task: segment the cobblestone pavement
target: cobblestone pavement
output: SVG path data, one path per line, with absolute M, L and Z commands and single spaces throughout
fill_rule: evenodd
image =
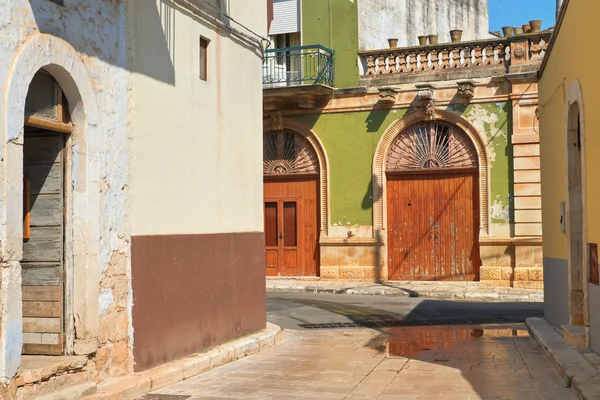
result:
M 499 301 L 522 302 L 543 302 L 543 290 L 531 289 L 522 289 L 507 287 L 482 286 L 479 282 L 467 282 L 445 281 L 432 282 L 410 281 L 397 281 L 381 283 L 353 282 L 318 280 L 272 279 L 267 279 L 266 283 L 267 291 L 272 292 L 300 292 L 388 296 L 415 297 L 446 299 L 458 299 L 476 301 Z
M 570 400 L 575 398 L 544 353 L 528 334 L 522 324 L 507 326 L 470 326 L 393 328 L 382 331 L 368 329 L 286 330 L 281 345 L 227 365 L 143 397 L 144 400 L 289 399 L 349 399 L 409 400 L 544 399 Z

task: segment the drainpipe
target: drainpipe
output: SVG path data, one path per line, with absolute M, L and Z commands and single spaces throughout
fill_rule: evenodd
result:
M 561 8 L 563 0 L 557 0 L 556 11 L 556 16 L 557 20 L 560 13 Z
M 333 37 L 333 25 L 332 6 L 332 0 L 329 0 L 328 4 L 329 6 L 329 45 L 332 50 L 334 48 Z M 559 1 L 561 0 L 556 0 Z

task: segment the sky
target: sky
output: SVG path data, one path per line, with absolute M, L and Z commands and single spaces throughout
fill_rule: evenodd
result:
M 546 29 L 554 26 L 556 13 L 556 0 L 489 0 L 489 19 L 490 31 L 501 31 L 502 26 L 509 26 L 520 27 L 531 20 L 538 19 L 542 19 L 542 29 Z

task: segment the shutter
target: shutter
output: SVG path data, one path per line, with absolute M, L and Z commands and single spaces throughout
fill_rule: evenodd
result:
M 300 0 L 274 0 L 273 5 L 274 18 L 269 33 L 271 35 L 300 32 L 300 9 L 299 4 Z

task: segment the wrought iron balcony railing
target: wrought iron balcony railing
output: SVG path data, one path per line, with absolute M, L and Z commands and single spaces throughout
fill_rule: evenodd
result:
M 326 47 L 319 45 L 311 45 L 307 46 L 303 46 L 269 49 L 265 50 L 263 65 L 263 85 L 268 88 L 290 86 L 296 86 L 316 84 L 320 84 L 333 87 L 334 83 L 334 52 Z

